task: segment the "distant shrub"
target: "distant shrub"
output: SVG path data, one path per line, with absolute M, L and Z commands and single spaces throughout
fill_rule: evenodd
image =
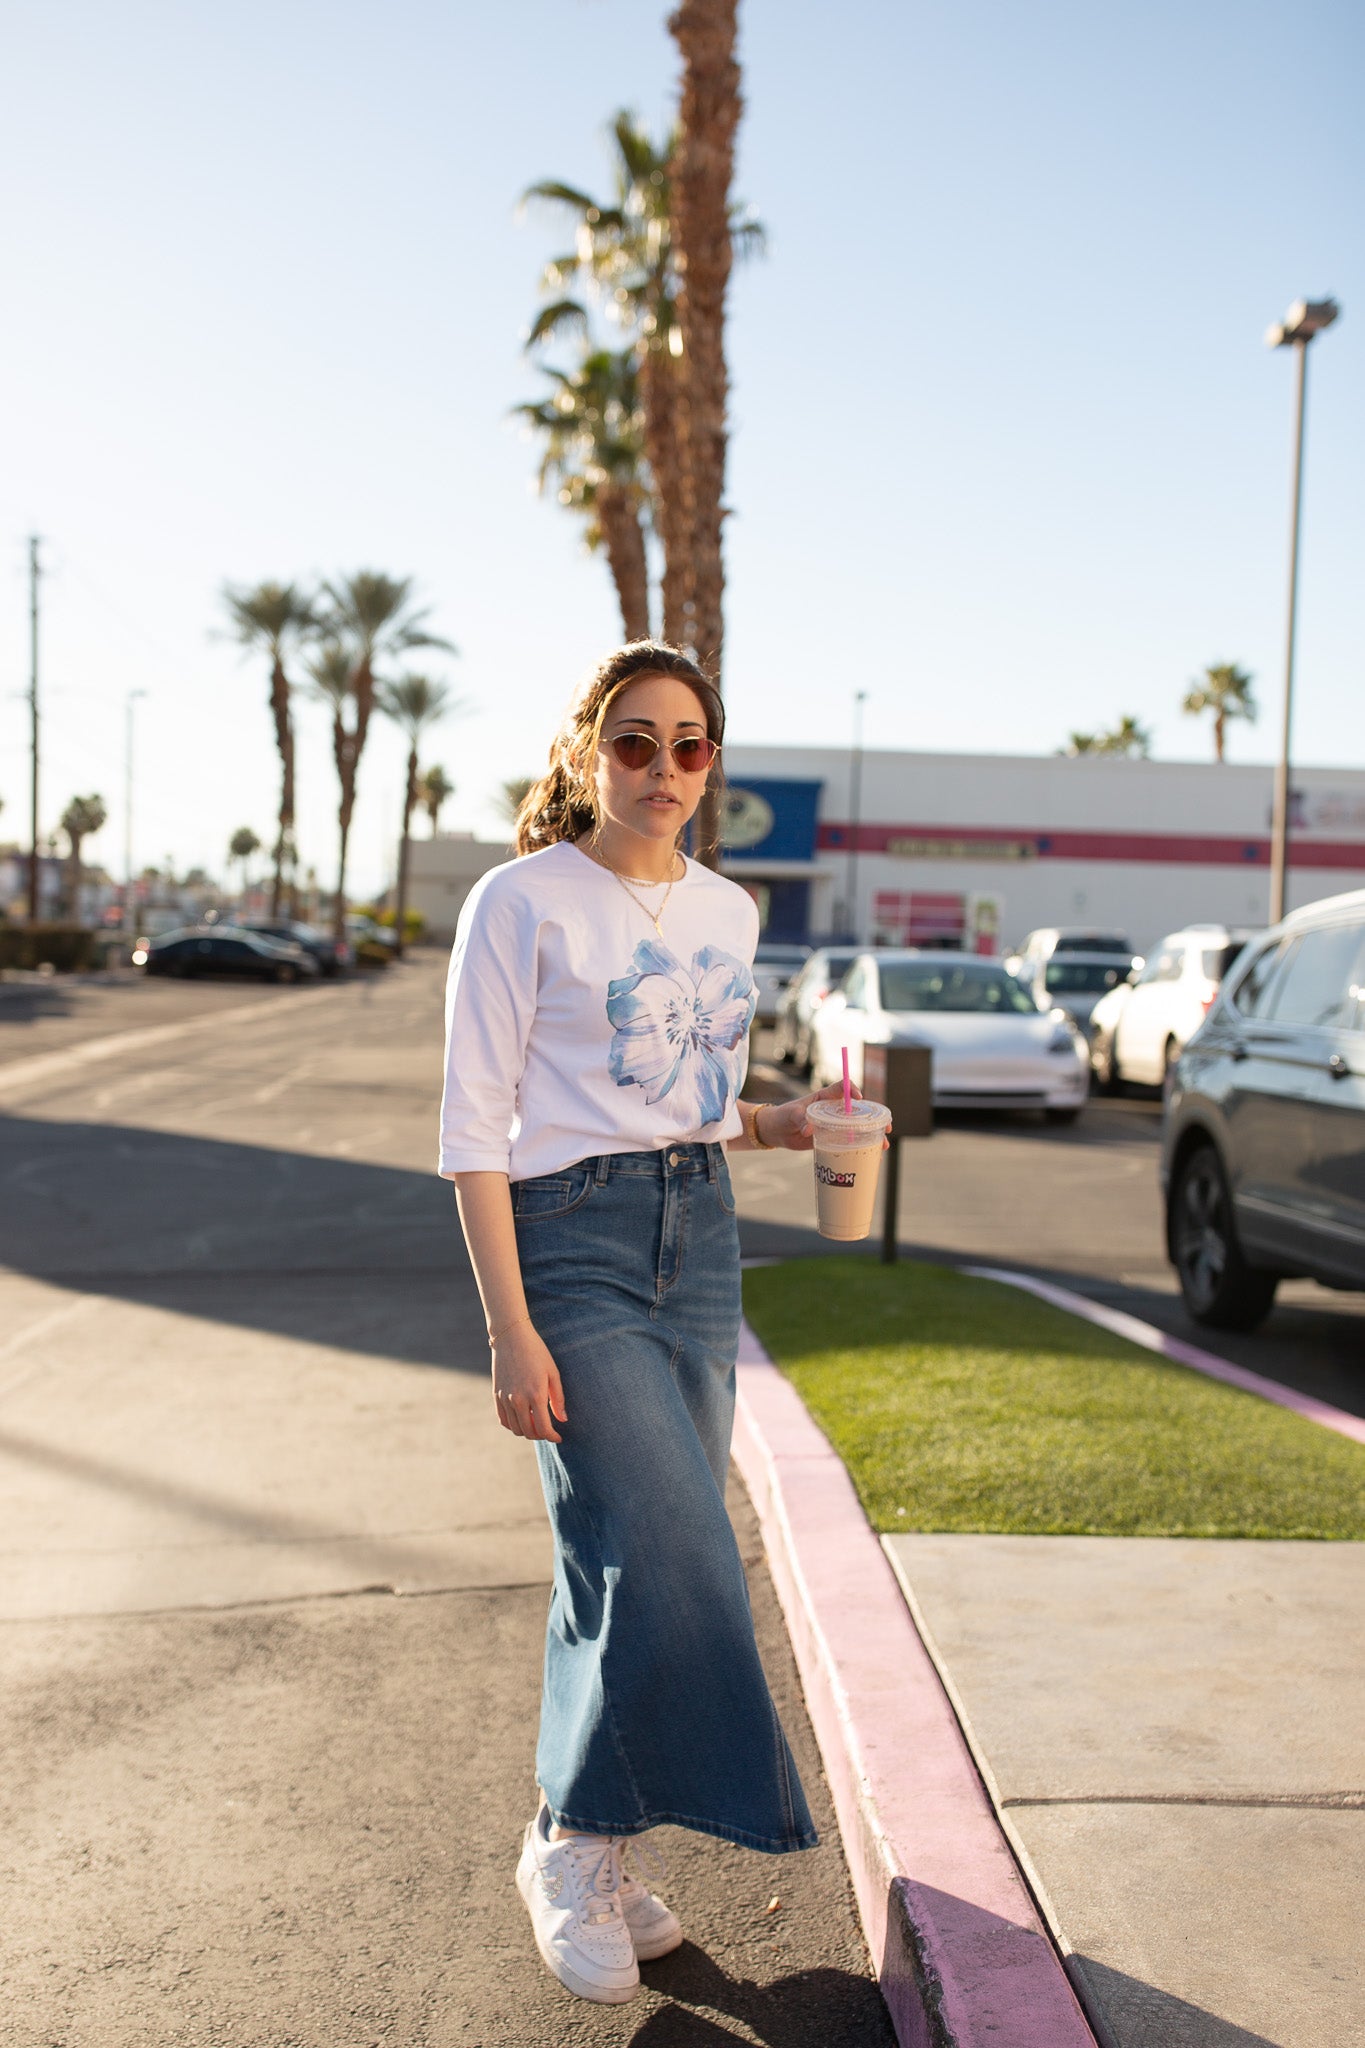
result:
M 34 970 L 45 965 L 63 972 L 84 971 L 93 964 L 96 932 L 81 926 L 51 922 L 35 924 L 0 924 L 0 969 Z

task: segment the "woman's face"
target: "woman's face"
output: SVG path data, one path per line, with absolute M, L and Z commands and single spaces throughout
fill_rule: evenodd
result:
M 672 842 L 698 808 L 708 778 L 704 772 L 685 773 L 677 767 L 669 742 L 689 736 L 705 738 L 707 731 L 704 708 L 686 681 L 669 675 L 650 675 L 636 680 L 615 698 L 607 715 L 593 768 L 600 819 L 651 840 Z M 620 763 L 609 742 L 623 733 L 646 733 L 661 744 L 645 768 L 628 769 Z

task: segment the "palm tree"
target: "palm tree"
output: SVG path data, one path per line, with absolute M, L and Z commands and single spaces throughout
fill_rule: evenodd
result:
M 260 848 L 262 842 L 250 827 L 241 827 L 234 832 L 229 844 L 229 858 L 239 862 L 241 869 L 241 893 L 245 910 L 248 885 L 247 874 L 249 861 Z
M 494 806 L 498 813 L 511 827 L 515 827 L 521 808 L 534 783 L 534 777 L 517 777 L 503 782 Z
M 333 754 L 340 786 L 338 879 L 334 912 L 334 933 L 344 938 L 346 913 L 345 872 L 358 769 L 375 703 L 375 664 L 421 647 L 455 653 L 453 645 L 426 629 L 427 611 L 411 608 L 412 578 L 392 578 L 380 572 L 364 570 L 323 583 L 318 623 L 321 640 L 308 667 L 315 693 L 332 708 Z M 345 723 L 349 706 L 353 722 Z
M 737 0 L 681 0 L 667 23 L 683 59 L 679 141 L 673 160 L 673 232 L 681 284 L 677 303 L 685 370 L 684 513 L 691 539 L 691 645 L 719 687 L 722 679 L 724 573 L 722 543 L 726 459 L 728 382 L 724 343 L 725 300 L 732 263 L 730 186 L 736 132 L 741 111 L 740 72 L 735 56 Z M 719 789 L 713 777 L 704 796 L 698 822 L 701 855 L 715 863 L 719 836 Z
M 552 487 L 559 503 L 582 514 L 587 522 L 584 540 L 591 551 L 603 546 L 616 590 L 627 640 L 649 637 L 649 590 L 643 520 L 649 494 L 643 471 L 642 419 L 633 351 L 598 350 L 586 353 L 574 372 L 544 369 L 554 388 L 548 397 L 513 408 L 544 440 L 538 483 L 542 494 Z
M 1151 731 L 1131 715 L 1125 714 L 1113 729 L 1091 733 L 1071 732 L 1066 748 L 1059 750 L 1071 756 L 1098 755 L 1146 758 L 1150 755 Z
M 97 833 L 106 822 L 107 812 L 102 796 L 94 794 L 86 797 L 73 797 L 62 815 L 61 826 L 69 841 L 71 876 L 69 887 L 70 913 L 77 921 L 80 915 L 80 894 L 82 877 L 81 846 L 84 839 Z
M 455 786 L 449 781 L 443 768 L 438 765 L 432 765 L 420 776 L 418 784 L 418 797 L 429 818 L 432 838 L 437 835 L 440 810 L 444 804 L 455 792 Z
M 551 298 L 531 327 L 527 346 L 534 348 L 568 331 L 587 334 L 587 313 L 580 301 L 563 295 L 572 284 L 583 284 L 602 303 L 609 319 L 628 334 L 637 357 L 646 456 L 653 485 L 655 523 L 663 549 L 662 609 L 664 638 L 681 646 L 690 639 L 688 616 L 691 552 L 683 477 L 681 365 L 683 338 L 677 315 L 679 284 L 673 224 L 672 165 L 678 138 L 676 129 L 657 145 L 630 112 L 622 110 L 612 123 L 614 203 L 604 204 L 564 181 L 546 180 L 531 186 L 522 198 L 566 210 L 575 228 L 574 249 L 544 266 L 541 289 Z M 738 202 L 730 209 L 729 232 L 736 256 L 761 253 L 766 240 L 762 226 Z
M 1226 726 L 1230 720 L 1241 718 L 1254 723 L 1259 711 L 1252 694 L 1253 675 L 1232 664 L 1216 664 L 1206 668 L 1203 678 L 1191 685 L 1182 703 L 1184 712 L 1193 716 L 1212 711 L 1216 762 L 1221 763 L 1225 760 Z
M 249 590 L 225 584 L 221 595 L 237 638 L 246 647 L 263 650 L 271 664 L 270 706 L 281 765 L 281 784 L 271 901 L 271 918 L 279 918 L 282 906 L 284 866 L 292 845 L 295 814 L 295 741 L 291 711 L 291 691 L 284 664 L 287 651 L 317 627 L 314 602 L 293 583 L 282 584 L 266 581 Z
M 377 707 L 401 728 L 409 742 L 404 796 L 396 900 L 394 953 L 402 957 L 408 888 L 411 815 L 419 800 L 418 755 L 420 740 L 429 726 L 465 707 L 451 697 L 449 687 L 412 672 L 392 682 L 381 681 L 377 686 Z

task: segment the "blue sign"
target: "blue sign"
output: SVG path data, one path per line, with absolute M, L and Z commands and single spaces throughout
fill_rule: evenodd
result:
M 818 805 L 823 781 L 764 777 L 744 777 L 727 786 L 722 796 L 722 847 L 727 865 L 761 860 L 808 861 L 815 855 Z

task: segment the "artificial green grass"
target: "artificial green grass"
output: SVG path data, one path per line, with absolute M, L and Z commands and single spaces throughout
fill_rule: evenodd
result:
M 1281 1408 L 1160 1358 L 1012 1288 L 916 1262 L 886 1267 L 862 1257 L 817 1257 L 745 1273 L 747 1317 L 846 1464 L 870 1520 L 879 1531 L 1365 1539 L 1365 1448 Z

